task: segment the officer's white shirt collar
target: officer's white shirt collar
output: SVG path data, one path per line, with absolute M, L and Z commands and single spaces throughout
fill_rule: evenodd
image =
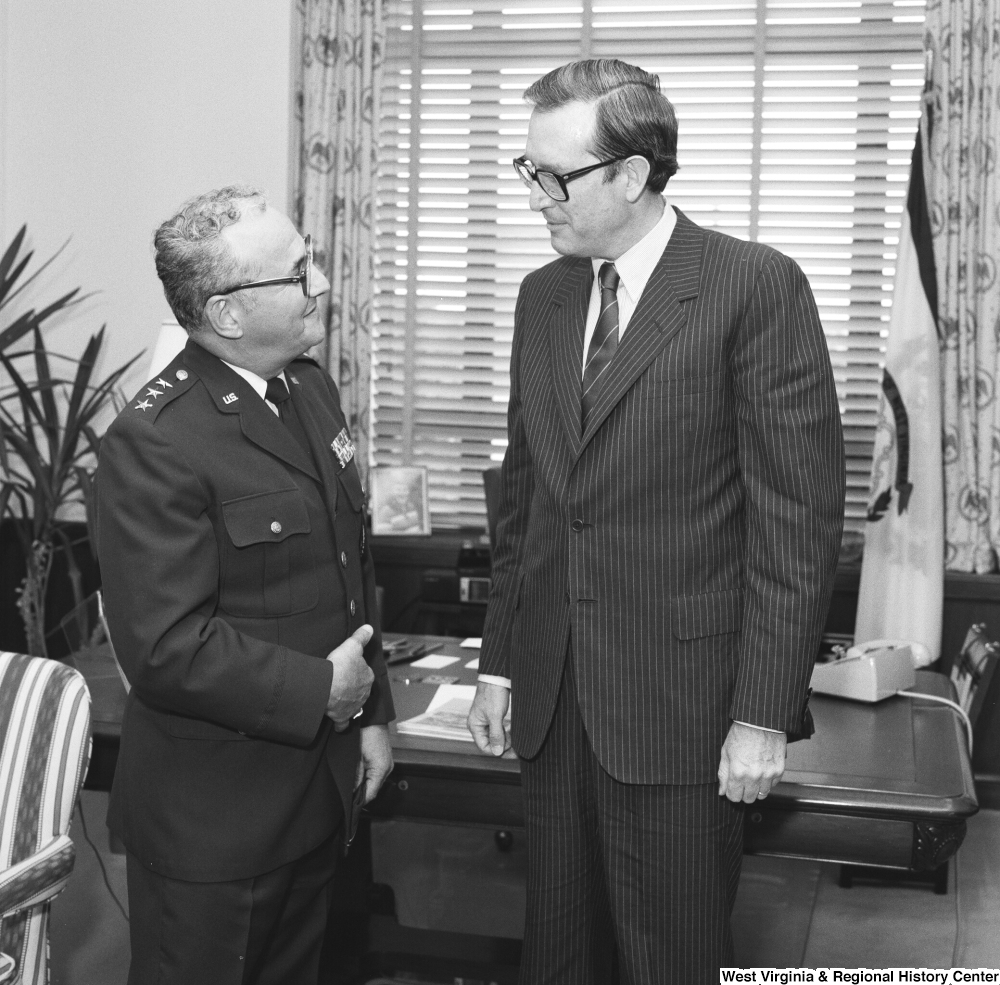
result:
M 278 408 L 272 403 L 265 399 L 267 381 L 251 371 L 223 360 L 225 364 L 250 384 L 255 391 L 272 411 L 276 415 L 280 416 Z M 284 370 L 277 374 L 287 388 L 287 381 Z

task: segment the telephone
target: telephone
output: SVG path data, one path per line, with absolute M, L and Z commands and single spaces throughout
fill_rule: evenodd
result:
M 927 647 L 918 642 L 899 640 L 875 640 L 846 648 L 834 647 L 834 659 L 828 662 L 815 664 L 810 684 L 814 692 L 843 697 L 865 702 L 878 702 L 915 685 L 915 668 L 925 666 L 932 661 Z

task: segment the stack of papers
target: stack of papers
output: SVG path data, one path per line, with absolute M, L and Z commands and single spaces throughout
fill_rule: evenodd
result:
M 476 690 L 475 685 L 441 685 L 424 713 L 413 718 L 398 723 L 397 729 L 400 734 L 414 736 L 472 742 L 472 737 L 468 730 L 466 722 Z

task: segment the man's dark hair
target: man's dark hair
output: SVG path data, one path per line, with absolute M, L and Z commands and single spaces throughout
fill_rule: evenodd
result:
M 178 213 L 160 225 L 153 240 L 156 269 L 169 305 L 180 325 L 190 333 L 203 328 L 205 304 L 212 295 L 239 282 L 256 279 L 257 272 L 240 263 L 220 235 L 225 227 L 239 221 L 245 211 L 261 211 L 267 206 L 263 193 L 251 186 L 233 185 L 202 194 L 183 204 Z M 254 307 L 256 291 L 242 291 L 241 303 L 247 308 Z
M 616 59 L 592 59 L 568 63 L 548 73 L 531 85 L 524 93 L 524 99 L 540 111 L 547 112 L 572 102 L 597 103 L 593 153 L 602 160 L 637 155 L 644 157 L 651 165 L 646 187 L 656 193 L 662 192 L 667 182 L 678 170 L 676 154 L 678 127 L 673 105 L 660 90 L 659 78 L 637 67 Z M 605 181 L 613 180 L 621 171 L 623 162 L 606 168 Z

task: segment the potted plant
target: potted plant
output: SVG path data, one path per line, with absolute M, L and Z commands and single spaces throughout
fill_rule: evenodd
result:
M 83 580 L 73 549 L 80 539 L 67 519 L 74 508 L 82 508 L 86 517 L 86 536 L 93 552 L 93 477 L 101 440 L 95 428 L 109 408 L 120 409 L 123 399 L 117 386 L 138 355 L 96 383 L 93 376 L 104 340 L 104 326 L 91 337 L 79 359 L 48 351 L 42 332 L 43 322 L 85 299 L 76 288 L 39 310 L 28 308 L 0 329 L 0 497 L 0 518 L 13 526 L 26 563 L 17 602 L 30 654 L 47 656 L 46 603 L 54 560 L 60 555 L 65 562 L 74 600 L 72 610 L 80 620 L 86 618 Z M 21 253 L 27 230 L 23 225 L 0 259 L 0 327 L 6 321 L 5 310 L 53 260 L 58 252 L 29 276 L 24 277 L 33 252 Z M 79 638 L 88 638 L 87 627 L 80 627 Z

